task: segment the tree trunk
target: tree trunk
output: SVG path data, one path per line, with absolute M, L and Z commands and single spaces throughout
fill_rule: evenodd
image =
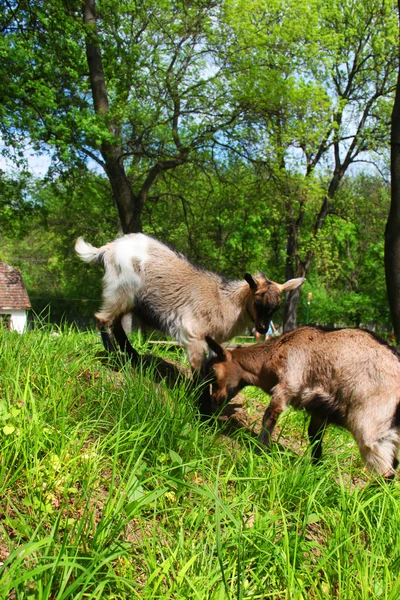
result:
M 128 233 L 141 232 L 142 230 L 141 213 L 142 215 L 143 204 L 138 197 L 134 195 L 120 156 L 121 152 L 117 146 L 109 147 L 105 148 L 106 144 L 102 143 L 102 155 L 105 161 L 105 168 L 112 190 L 115 203 L 117 207 L 122 229 L 124 234 Z
M 287 249 L 285 274 L 286 280 L 296 277 L 298 252 L 298 240 L 297 235 L 298 231 L 297 223 L 293 216 L 291 207 L 287 205 L 286 209 L 289 213 L 287 225 L 288 236 L 287 241 Z M 283 332 L 291 331 L 297 327 L 297 310 L 300 293 L 300 287 L 298 289 L 288 293 L 287 292 L 284 305 L 283 328 Z
M 392 113 L 391 126 L 391 203 L 385 233 L 385 270 L 387 291 L 394 331 L 396 338 L 397 344 L 400 344 L 400 52 L 399 54 L 398 77 L 394 105 Z M 400 14 L 400 0 L 398 0 L 399 12 Z
M 141 217 L 143 206 L 142 200 L 134 195 L 125 171 L 122 159 L 122 150 L 120 138 L 121 132 L 110 119 L 107 126 L 109 132 L 115 138 L 115 143 L 103 141 L 100 150 L 104 162 L 103 166 L 110 182 L 115 203 L 117 207 L 122 228 L 124 233 L 140 232 L 142 228 Z M 106 119 L 109 112 L 109 103 L 105 78 L 98 41 L 95 0 L 85 0 L 83 10 L 83 19 L 86 26 L 86 53 L 95 112 Z
M 301 287 L 287 293 L 285 301 L 284 308 L 283 331 L 285 332 L 293 330 L 297 327 L 297 312 L 299 300 L 300 299 Z
M 306 254 L 304 260 L 300 260 L 298 253 L 298 241 L 299 233 L 304 215 L 300 214 L 296 222 L 292 219 L 290 220 L 287 248 L 286 271 L 286 279 L 290 279 L 296 277 L 306 277 L 311 265 L 314 253 L 314 249 L 310 249 Z M 314 226 L 313 236 L 316 237 L 323 226 L 328 215 L 331 206 L 331 202 L 336 192 L 343 177 L 345 170 L 336 169 L 329 184 L 328 193 L 324 198 Z M 283 332 L 290 331 L 297 327 L 297 312 L 301 289 L 299 288 L 286 295 L 284 307 Z

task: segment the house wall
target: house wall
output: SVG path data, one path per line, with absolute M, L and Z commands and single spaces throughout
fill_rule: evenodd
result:
M 25 310 L 0 310 L 0 314 L 10 315 L 10 329 L 22 333 L 25 331 L 27 324 L 27 314 Z

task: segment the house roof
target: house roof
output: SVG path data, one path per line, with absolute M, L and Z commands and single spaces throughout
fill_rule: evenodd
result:
M 30 309 L 31 307 L 28 295 L 22 279 L 21 273 L 16 269 L 5 263 L 0 260 L 0 310 L 19 310 Z

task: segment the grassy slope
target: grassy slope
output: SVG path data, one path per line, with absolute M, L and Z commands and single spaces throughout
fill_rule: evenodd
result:
M 400 597 L 400 486 L 372 480 L 364 474 L 357 450 L 348 434 L 332 427 L 326 439 L 324 465 L 312 469 L 304 440 L 305 420 L 301 413 L 289 413 L 277 429 L 282 433 L 270 456 L 254 455 L 252 437 L 242 429 L 228 436 L 216 420 L 201 424 L 193 407 L 193 399 L 183 387 L 169 390 L 162 384 L 154 385 L 149 377 L 126 368 L 116 372 L 95 357 L 101 346 L 97 335 L 64 331 L 60 337 L 45 329 L 22 335 L 0 332 L 0 562 L 0 598 L 71 599 L 84 598 L 275 599 L 378 598 L 395 600 Z M 248 390 L 245 406 L 251 416 L 262 399 L 258 391 Z

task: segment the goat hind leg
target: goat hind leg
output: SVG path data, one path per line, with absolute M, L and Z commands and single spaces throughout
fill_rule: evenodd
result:
M 96 319 L 96 328 L 99 332 L 102 340 L 103 345 L 107 353 L 115 354 L 118 353 L 118 348 L 115 337 L 114 337 L 112 328 L 110 325 L 106 325 L 103 321 Z
M 103 290 L 103 299 L 101 309 L 99 312 L 95 313 L 95 317 L 106 327 L 111 327 L 116 320 L 129 313 L 133 310 L 135 304 L 136 290 L 133 286 L 128 288 L 122 285 L 114 285 L 106 284 Z
M 100 331 L 101 338 L 106 351 L 109 353 L 116 354 L 120 351 L 128 356 L 132 365 L 136 365 L 140 357 L 139 353 L 133 348 L 122 326 L 121 320 L 123 316 L 119 316 L 111 326 L 105 326 L 103 322 L 99 321 L 98 322 L 97 326 Z
M 139 353 L 133 348 L 127 336 L 125 331 L 122 326 L 122 316 L 115 320 L 112 329 L 112 333 L 122 352 L 127 354 L 132 364 L 135 365 L 138 361 L 140 357 Z
M 317 464 L 320 462 L 322 454 L 322 441 L 325 430 L 327 424 L 326 420 L 322 419 L 312 413 L 308 429 L 308 435 L 311 446 L 311 455 L 313 464 Z

